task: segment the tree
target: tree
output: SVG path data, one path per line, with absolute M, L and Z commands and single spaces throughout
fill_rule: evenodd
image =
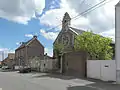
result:
M 63 52 L 64 48 L 64 45 L 61 43 L 56 43 L 55 45 L 54 43 L 53 49 L 57 57 L 59 57 L 59 54 Z
M 64 46 L 62 43 L 58 43 L 54 44 L 53 48 L 55 56 L 57 57 L 58 61 L 58 68 L 62 67 L 61 66 L 61 62 L 60 61 L 61 55 L 59 54 L 63 54 Z
M 85 32 L 80 35 L 77 35 L 75 38 L 75 42 L 74 46 L 75 50 L 82 50 L 87 52 L 89 56 L 88 57 L 89 59 L 96 60 L 96 59 L 99 60 L 108 60 L 112 59 L 113 53 L 112 46 L 111 48 L 110 44 L 112 41 L 112 39 L 110 38 L 99 36 L 101 35 L 94 34 L 91 32 Z

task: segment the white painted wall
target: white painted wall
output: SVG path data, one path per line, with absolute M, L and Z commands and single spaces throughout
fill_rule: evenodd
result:
M 120 52 L 120 0 L 119 2 L 115 7 L 115 52 L 116 66 L 116 70 L 117 76 L 116 74 L 117 80 L 116 81 L 119 85 L 120 83 L 120 54 L 119 56 Z
M 116 57 L 116 62 L 117 60 L 116 66 L 117 64 L 117 69 L 120 70 L 120 6 L 118 6 L 120 5 L 116 6 L 116 12 L 115 17 L 116 15 L 115 19 L 116 17 L 115 21 L 116 25 L 115 23 L 115 35 L 116 47 L 115 49 L 116 53 L 115 51 Z
M 87 63 L 87 77 L 98 79 L 100 79 L 100 61 L 96 60 L 92 61 L 93 60 L 88 60 Z
M 116 81 L 116 67 L 115 60 L 88 60 L 87 63 L 87 77 L 91 78 L 98 79 L 105 81 Z
M 15 66 L 15 70 L 19 69 L 19 66 Z

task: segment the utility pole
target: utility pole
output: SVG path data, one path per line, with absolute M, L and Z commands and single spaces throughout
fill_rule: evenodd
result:
M 119 84 L 120 84 L 120 1 L 116 4 L 115 9 L 115 53 L 116 67 L 116 83 Z

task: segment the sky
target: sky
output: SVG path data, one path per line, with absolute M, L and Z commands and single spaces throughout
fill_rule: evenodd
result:
M 20 42 L 24 42 L 32 38 L 34 34 L 35 35 L 38 35 L 38 40 L 44 45 L 45 49 L 45 53 L 48 53 L 48 55 L 52 56 L 53 52 L 52 51 L 52 46 L 54 41 L 61 29 L 62 18 L 63 18 L 65 12 L 68 12 L 71 18 L 88 9 L 103 0 L 0 0 L 0 56 L 0 60 L 2 60 L 2 54 L 1 52 L 4 51 L 5 55 L 5 57 L 7 57 L 7 53 L 14 52 L 16 48 L 20 46 Z M 115 6 L 118 2 L 120 0 L 108 0 L 106 1 L 110 1 L 110 2 L 91 12 L 87 14 L 77 17 L 77 19 L 72 19 L 71 22 L 71 26 L 80 29 L 87 31 L 87 30 L 91 30 L 95 33 L 112 38 L 114 41 L 115 39 Z M 56 25 L 60 25 L 59 27 L 52 29 L 51 28 L 58 26 Z

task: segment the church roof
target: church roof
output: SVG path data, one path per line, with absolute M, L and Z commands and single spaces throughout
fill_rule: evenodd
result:
M 65 18 L 71 19 L 69 14 L 68 13 L 67 11 L 64 15 L 63 20 L 63 22 Z
M 71 27 L 70 26 L 70 30 L 77 34 L 78 35 L 82 34 L 82 33 L 86 31 L 79 29 L 78 29 Z M 113 39 L 111 44 L 115 44 L 115 40 L 114 42 Z M 102 35 L 101 37 L 103 37 Z
M 81 34 L 86 31 L 78 29 L 71 27 L 70 26 L 70 30 L 72 30 L 72 31 L 77 33 L 75 34 Z
M 69 16 L 70 17 L 67 11 L 65 14 L 65 16 Z
M 69 27 L 69 31 L 70 30 L 77 35 L 79 35 L 83 33 L 83 32 L 87 32 L 85 31 L 80 29 L 72 28 L 74 27 Z M 113 40 L 111 44 L 115 44 L 115 40 L 114 42 Z M 58 37 L 57 35 L 57 37 L 54 42 L 55 44 L 55 42 Z M 61 33 L 57 34 L 59 35 Z M 102 35 L 101 37 L 103 37 Z

